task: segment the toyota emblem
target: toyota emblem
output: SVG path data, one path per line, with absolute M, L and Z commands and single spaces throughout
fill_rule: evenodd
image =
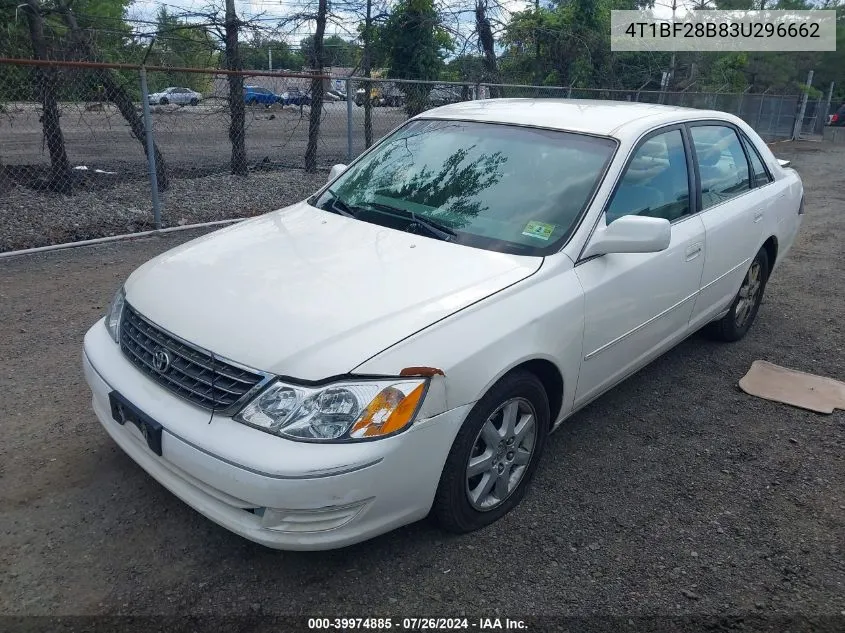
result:
M 165 373 L 170 368 L 171 362 L 171 358 L 169 354 L 166 350 L 160 349 L 153 354 L 153 367 L 160 373 Z

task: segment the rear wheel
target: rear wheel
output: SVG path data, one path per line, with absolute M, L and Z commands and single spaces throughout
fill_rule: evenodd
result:
M 721 319 L 710 324 L 707 328 L 708 334 L 714 339 L 732 342 L 737 341 L 744 337 L 756 318 L 768 278 L 769 270 L 768 256 L 765 249 L 761 249 L 757 254 L 748 269 L 739 290 L 727 314 Z
M 528 371 L 517 371 L 503 377 L 473 408 L 457 435 L 446 461 L 431 512 L 443 528 L 456 533 L 464 533 L 476 530 L 495 522 L 519 504 L 534 473 L 546 441 L 550 416 L 548 398 L 540 380 Z

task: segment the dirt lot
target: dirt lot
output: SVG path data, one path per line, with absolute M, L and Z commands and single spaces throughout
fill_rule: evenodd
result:
M 48 176 L 49 155 L 43 146 L 39 110 L 28 104 L 13 104 L 0 118 L 0 252 L 155 229 L 147 164 L 141 145 L 131 136 L 123 118 L 109 105 L 102 111 L 87 112 L 78 104 L 63 104 L 62 126 L 72 170 L 73 192 L 72 196 L 41 189 Z M 302 200 L 324 184 L 330 165 L 348 161 L 346 103 L 326 103 L 318 148 L 318 172 L 309 174 L 303 171 L 308 132 L 308 107 L 301 116 L 298 107 L 247 107 L 246 144 L 250 175 L 246 179 L 229 175 L 231 145 L 228 139 L 228 115 L 217 105 L 156 107 L 153 116 L 157 142 L 168 164 L 171 186 L 160 194 L 162 227 L 257 215 Z M 405 120 L 402 108 L 373 109 L 373 138 L 378 139 Z M 353 151 L 355 155 L 364 150 L 363 109 L 353 105 Z
M 118 176 L 145 178 L 146 160 L 142 146 L 131 134 L 125 121 L 113 106 L 108 105 L 101 111 L 86 111 L 83 104 L 63 104 L 61 126 L 71 164 L 119 172 Z M 220 106 L 156 108 L 152 116 L 156 141 L 169 165 L 178 170 L 227 170 L 231 149 L 228 133 L 229 116 Z M 275 106 L 270 109 L 258 106 L 247 108 L 245 134 L 247 157 L 250 162 L 268 160 L 293 167 L 302 167 L 308 138 L 309 109 Z M 9 105 L 0 120 L 0 162 L 10 165 L 49 164 L 49 155 L 42 142 L 42 126 L 39 120 L 40 110 L 22 105 Z M 332 102 L 324 105 L 317 159 L 325 166 L 347 160 L 347 114 L 345 102 Z M 375 108 L 373 112 L 373 138 L 378 139 L 406 119 L 402 108 Z M 364 109 L 353 105 L 353 149 L 356 156 L 364 147 Z
M 807 217 L 798 243 L 769 286 L 756 324 L 746 339 L 734 345 L 715 344 L 696 335 L 574 417 L 553 436 L 531 490 L 519 508 L 497 524 L 471 536 L 450 537 L 424 521 L 346 550 L 321 553 L 278 553 L 247 542 L 203 518 L 160 487 L 114 445 L 95 421 L 80 365 L 80 340 L 124 277 L 140 263 L 190 237 L 186 234 L 0 261 L 0 570 L 0 614 L 130 614 L 259 615 L 274 614 L 523 616 L 530 614 L 584 616 L 614 615 L 627 617 L 699 614 L 740 616 L 746 624 L 733 630 L 757 630 L 748 623 L 760 616 L 775 630 L 788 630 L 775 617 L 803 615 L 815 621 L 789 630 L 844 630 L 845 616 L 845 411 L 825 416 L 751 398 L 735 386 L 755 358 L 845 379 L 845 218 L 839 177 L 845 150 L 816 143 L 777 146 L 777 154 L 791 158 L 807 183 Z

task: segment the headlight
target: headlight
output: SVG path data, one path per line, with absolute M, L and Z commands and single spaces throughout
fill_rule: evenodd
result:
M 120 337 L 120 323 L 125 303 L 125 293 L 122 286 L 115 295 L 109 307 L 105 317 L 105 323 L 106 327 L 114 341 L 119 343 Z
M 277 381 L 251 402 L 233 419 L 276 435 L 302 441 L 351 441 L 371 439 L 388 436 L 405 429 L 413 422 L 426 391 L 427 380 L 416 378 L 397 378 L 393 379 L 353 380 L 335 383 L 321 387 L 305 387 Z

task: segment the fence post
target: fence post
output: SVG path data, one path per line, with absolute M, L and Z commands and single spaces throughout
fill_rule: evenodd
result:
M 347 156 L 348 162 L 351 162 L 353 158 L 353 134 L 352 127 L 353 123 L 352 108 L 352 101 L 354 97 L 352 91 L 352 79 L 347 76 L 346 83 L 346 99 L 347 133 Z
M 760 95 L 760 104 L 758 110 L 756 121 L 754 126 L 754 130 L 760 133 L 760 126 L 763 108 L 766 100 L 765 93 Z
M 801 98 L 799 111 L 793 127 L 792 140 L 799 140 L 800 138 L 808 97 L 808 93 L 806 89 L 802 94 Z M 811 87 L 814 70 L 810 70 L 808 73 L 807 84 L 807 88 Z
M 779 131 L 780 127 L 780 120 L 782 117 L 782 112 L 783 104 L 785 96 L 781 95 L 779 100 L 777 118 L 775 119 L 774 130 L 774 134 L 777 135 Z
M 154 217 L 154 223 L 156 230 L 161 229 L 161 213 L 154 147 L 153 133 L 150 113 L 149 98 L 146 75 L 146 69 L 142 66 L 140 69 L 140 76 L 141 92 L 143 116 L 148 164 L 151 189 L 151 194 Z
M 816 129 L 817 133 L 822 133 L 825 124 L 826 124 L 828 115 L 830 114 L 830 107 L 832 102 L 832 98 L 835 82 L 831 82 L 829 88 L 827 96 L 825 109 L 823 111 L 823 117 L 821 120 L 821 124 L 817 120 Z

